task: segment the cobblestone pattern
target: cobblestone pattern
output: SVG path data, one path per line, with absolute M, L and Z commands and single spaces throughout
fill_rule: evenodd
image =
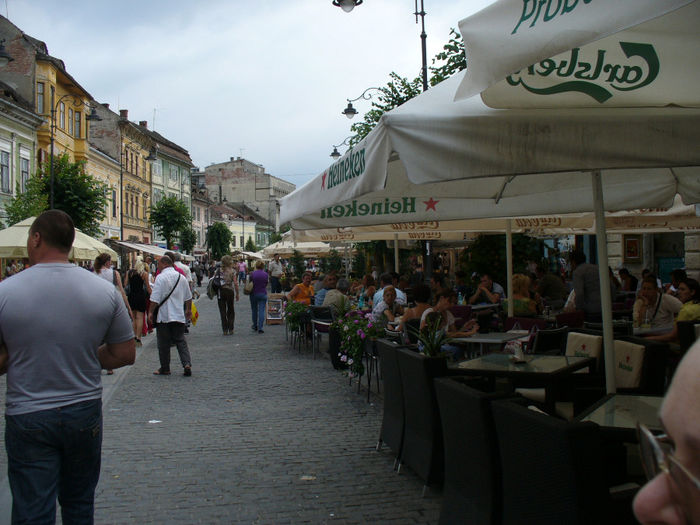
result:
M 366 404 L 366 390 L 358 395 L 356 385 L 349 386 L 347 378 L 333 370 L 326 356 L 312 360 L 310 348 L 300 354 L 288 347 L 282 325 L 266 326 L 264 335 L 252 332 L 248 298 L 242 295 L 237 310 L 235 335 L 222 336 L 216 303 L 203 296 L 197 303 L 201 318 L 188 337 L 193 364 L 193 377 L 183 377 L 175 348 L 172 352 L 172 376 L 160 377 L 151 374 L 159 366 L 154 336 L 148 336 L 134 366 L 105 377 L 105 383 L 116 382 L 105 392 L 103 457 L 101 477 L 96 496 L 96 523 L 259 523 L 263 524 L 308 523 L 438 523 L 440 495 L 434 491 L 421 498 L 422 482 L 405 467 L 398 475 L 392 469 L 393 455 L 385 446 L 379 454 L 374 449 L 381 422 L 381 401 L 373 393 L 373 403 Z M 6 460 L 3 443 L 0 466 L 6 473 Z

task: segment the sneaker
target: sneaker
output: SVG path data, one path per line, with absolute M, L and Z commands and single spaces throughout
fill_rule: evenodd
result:
M 262 334 L 265 332 L 262 330 L 258 330 L 259 335 L 260 334 Z
M 186 376 L 190 376 L 192 375 L 191 366 L 188 365 L 184 367 L 184 371 L 183 375 Z

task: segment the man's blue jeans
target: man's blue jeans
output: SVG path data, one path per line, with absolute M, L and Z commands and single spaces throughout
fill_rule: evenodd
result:
M 101 459 L 102 429 L 102 400 L 97 399 L 47 410 L 12 416 L 6 415 L 5 443 L 8 459 L 8 476 L 13 498 L 12 523 L 55 523 L 57 495 L 60 504 L 63 522 L 74 524 L 93 524 L 94 494 L 99 478 Z

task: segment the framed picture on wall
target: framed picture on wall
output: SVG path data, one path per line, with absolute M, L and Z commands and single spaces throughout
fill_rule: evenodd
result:
M 625 263 L 640 263 L 642 259 L 642 235 L 623 235 L 623 259 Z

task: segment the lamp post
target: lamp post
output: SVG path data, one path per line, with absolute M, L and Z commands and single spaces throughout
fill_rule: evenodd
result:
M 54 101 L 55 97 L 55 88 L 52 84 L 50 91 L 51 118 L 50 135 L 50 209 L 54 209 L 54 146 L 56 123 L 56 114 L 58 106 L 65 99 L 72 99 L 73 106 L 77 108 L 84 106 L 91 109 L 90 114 L 86 116 L 86 121 L 85 140 L 88 140 L 88 135 L 87 122 L 94 121 L 101 121 L 102 119 L 96 112 L 95 108 L 78 96 L 68 93 L 61 96 L 58 101 Z
M 337 145 L 335 145 L 334 144 L 332 153 L 330 155 L 334 160 L 334 161 L 341 157 L 341 153 L 336 149 L 344 145 L 349 145 L 348 141 L 354 137 L 355 136 L 349 136 L 344 139 L 344 141 Z
M 124 160 L 125 154 L 124 149 L 130 146 L 135 145 L 142 147 L 138 142 L 132 141 L 124 141 L 124 140 L 120 133 L 119 148 L 120 152 L 119 158 L 120 168 L 120 239 L 124 242 L 124 205 L 125 207 L 124 198 Z M 155 145 L 149 149 L 149 155 L 144 159 L 150 162 L 157 160 L 157 149 Z
M 381 89 L 376 87 L 368 87 L 362 94 L 356 98 L 352 99 L 345 99 L 349 102 L 347 106 L 342 112 L 348 119 L 352 119 L 357 113 L 357 110 L 353 107 L 352 102 L 362 99 L 366 100 L 370 100 L 372 98 L 372 94 L 368 92 L 373 90 L 380 91 L 381 93 Z
M 363 3 L 363 0 L 333 0 L 332 2 L 334 6 L 338 6 L 345 12 L 351 12 L 354 8 L 354 7 L 358 6 Z

